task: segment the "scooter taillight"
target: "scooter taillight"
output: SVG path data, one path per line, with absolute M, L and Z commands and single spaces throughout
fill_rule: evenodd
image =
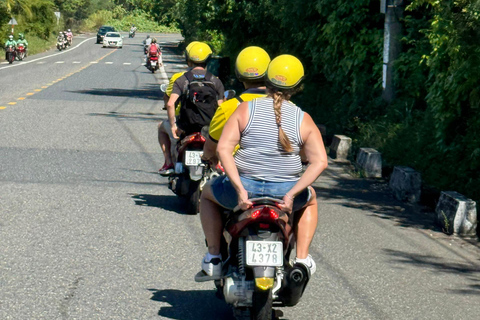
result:
M 279 214 L 274 209 L 266 206 L 261 209 L 254 210 L 251 215 L 252 220 L 253 219 L 256 219 L 260 217 L 269 219 L 273 220 L 277 220 L 279 218 Z
M 195 134 L 193 135 L 192 135 L 188 137 L 187 136 L 188 142 L 205 142 L 205 138 L 200 134 Z

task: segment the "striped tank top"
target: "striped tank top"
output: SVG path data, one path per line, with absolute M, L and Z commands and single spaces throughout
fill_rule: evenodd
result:
M 300 149 L 303 144 L 301 137 L 300 130 L 301 123 L 303 119 L 303 112 L 299 107 L 288 101 L 283 102 L 281 111 L 282 115 L 281 126 L 289 139 L 293 148 L 293 152 L 286 152 L 281 145 L 278 136 L 278 128 L 276 121 L 273 105 L 273 99 L 269 97 L 255 99 L 249 102 L 249 120 L 245 128 L 241 133 L 240 144 L 240 148 L 235 155 L 235 162 L 239 172 L 240 176 L 251 179 L 278 182 L 295 181 L 299 179 L 302 168 L 301 159 L 299 155 Z

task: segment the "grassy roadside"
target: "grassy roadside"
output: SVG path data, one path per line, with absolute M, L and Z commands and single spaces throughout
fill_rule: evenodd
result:
M 42 39 L 34 36 L 30 37 L 27 33 L 26 38 L 29 45 L 28 51 L 29 49 L 29 55 L 32 55 L 44 52 L 49 50 L 55 47 L 56 43 L 56 36 L 52 34 L 48 39 Z

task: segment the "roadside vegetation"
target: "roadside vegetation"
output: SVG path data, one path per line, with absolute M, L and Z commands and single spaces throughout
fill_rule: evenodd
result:
M 71 28 L 76 32 L 95 31 L 101 24 L 110 24 L 125 32 L 134 23 L 139 31 L 174 32 L 180 29 L 187 42 L 194 40 L 206 41 L 213 47 L 216 54 L 233 57 L 245 46 L 257 45 L 266 49 L 273 57 L 281 53 L 293 54 L 301 59 L 307 70 L 303 93 L 296 100 L 317 122 L 327 125 L 329 135 L 345 134 L 353 138 L 355 147 L 373 147 L 382 152 L 386 166 L 407 165 L 421 172 L 423 181 L 440 190 L 454 190 L 474 199 L 480 200 L 480 91 L 480 0 L 407 0 L 403 21 L 402 53 L 396 62 L 395 82 L 397 89 L 396 99 L 389 105 L 382 100 L 382 64 L 384 15 L 380 13 L 378 0 L 204 0 L 7 0 L 0 4 L 1 33 L 6 37 L 10 27 L 6 25 L 11 15 L 15 16 L 20 25 L 14 30 L 25 31 L 29 40 L 37 37 L 46 41 L 59 29 Z M 59 27 L 53 14 L 54 7 L 62 13 Z

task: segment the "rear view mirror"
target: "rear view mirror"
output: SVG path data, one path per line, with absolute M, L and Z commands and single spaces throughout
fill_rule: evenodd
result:
M 160 86 L 160 90 L 165 93 L 168 85 L 166 84 L 161 84 Z
M 225 100 L 229 100 L 235 97 L 236 93 L 236 91 L 234 90 L 228 90 L 224 92 L 224 94 Z

